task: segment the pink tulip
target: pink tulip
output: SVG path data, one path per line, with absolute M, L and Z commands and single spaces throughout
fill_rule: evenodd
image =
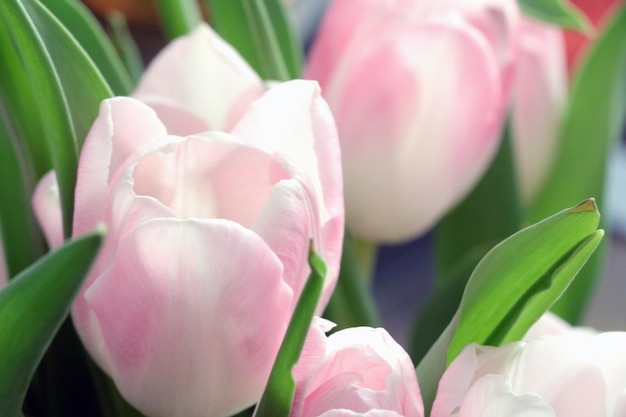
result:
M 472 187 L 484 172 L 497 146 L 512 80 L 517 44 L 518 11 L 514 0 L 483 0 L 479 1 L 335 0 L 326 15 L 308 61 L 307 77 L 318 80 L 337 121 L 342 149 L 348 227 L 365 239 L 390 242 L 402 241 L 422 233 L 458 202 Z
M 423 417 L 423 407 L 414 366 L 408 355 L 385 330 L 362 327 L 343 330 L 326 337 L 322 330 L 329 330 L 318 322 L 309 333 L 309 338 L 300 360 L 294 371 L 296 382 L 296 394 L 291 413 L 292 417 L 388 416 Z
M 431 417 L 494 417 L 499 416 L 612 417 L 626 417 L 626 332 L 596 333 L 582 329 L 567 329 L 565 324 L 549 317 L 546 323 L 543 318 L 525 341 L 510 344 L 497 348 L 474 345 L 467 346 L 445 372 L 440 382 Z
M 567 96 L 567 84 L 568 80 L 566 64 L 565 50 L 562 32 L 559 28 L 529 19 L 523 19 L 521 26 L 519 55 L 515 70 L 512 114 L 513 142 L 522 202 L 529 205 L 545 180 L 554 159 L 559 127 Z
M 81 235 L 103 221 L 108 229 L 106 241 L 71 312 L 78 332 L 91 356 L 115 382 L 124 398 L 148 416 L 228 416 L 255 403 L 260 397 L 295 304 L 309 273 L 307 257 L 310 238 L 330 267 L 318 311 L 322 311 L 331 294 L 338 272 L 343 233 L 342 173 L 335 127 L 329 110 L 314 82 L 294 81 L 278 85 L 240 111 L 239 105 L 250 98 L 249 92 L 224 94 L 222 107 L 195 96 L 233 81 L 240 88 L 241 79 L 234 76 L 223 80 L 197 70 L 194 61 L 223 68 L 246 68 L 243 61 L 205 27 L 178 41 L 159 58 L 137 95 L 158 108 L 156 112 L 136 99 L 118 98 L 105 101 L 81 151 L 75 199 L 73 235 Z M 230 133 L 214 131 L 175 137 L 169 129 L 179 132 L 197 124 L 177 125 L 179 120 L 226 120 L 236 113 Z M 144 94 L 158 73 L 163 76 L 162 83 L 172 89 L 169 106 L 153 104 Z M 199 40 L 220 43 L 216 48 L 200 48 Z M 40 220 L 59 223 L 58 216 L 39 215 Z M 167 68 L 181 68 L 181 72 L 168 79 Z M 176 83 L 189 94 L 176 98 Z M 38 188 L 38 194 L 49 190 L 53 183 Z M 38 212 L 48 214 L 47 207 L 36 207 Z M 46 199 L 35 195 L 35 206 Z M 193 54 L 176 54 L 196 47 Z M 213 119 L 216 107 L 223 115 Z M 44 231 L 57 226 L 43 224 Z M 207 122 L 211 127 L 225 124 Z M 198 89 L 190 89 L 195 79 Z M 227 60 L 219 65 L 212 60 Z

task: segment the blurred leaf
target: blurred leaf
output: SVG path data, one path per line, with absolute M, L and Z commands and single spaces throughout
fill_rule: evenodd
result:
M 97 114 L 100 102 L 104 99 L 113 96 L 111 91 L 98 70 L 88 56 L 73 37 L 43 5 L 35 0 L 5 0 L 0 3 L 0 15 L 9 31 L 20 54 L 32 86 L 36 92 L 38 110 L 35 114 L 42 119 L 59 185 L 60 198 L 63 211 L 63 219 L 65 236 L 71 236 L 74 190 L 76 179 L 78 154 L 88 130 Z
M 30 201 L 34 181 L 33 174 L 23 161 L 23 157 L 20 153 L 21 149 L 15 146 L 18 141 L 14 134 L 10 133 L 6 123 L 8 116 L 0 99 L 0 202 L 0 238 L 4 243 L 5 257 L 10 278 L 16 275 L 40 257 L 45 251 L 43 240 L 33 216 Z
M 300 44 L 294 32 L 285 6 L 281 0 L 206 0 L 211 10 L 212 24 L 216 31 L 228 42 L 236 48 L 239 52 L 263 79 L 280 80 L 287 80 L 301 77 L 303 59 Z
M 498 151 L 492 163 L 478 184 L 464 200 L 436 225 L 436 281 L 434 291 L 419 312 L 412 329 L 410 349 L 411 356 L 415 363 L 419 362 L 449 323 L 457 309 L 467 281 L 481 258 L 497 243 L 519 230 L 520 218 L 510 132 L 508 123 L 504 130 Z
M 321 295 L 326 274 L 326 265 L 320 256 L 310 250 L 309 261 L 311 272 L 299 299 L 275 361 L 262 397 L 258 404 L 255 414 L 256 417 L 289 417 L 296 387 L 292 371 L 298 360 L 311 324 L 317 305 Z
M 107 16 L 113 42 L 120 55 L 125 66 L 132 79 L 133 87 L 138 84 L 144 69 L 142 60 L 139 49 L 131 35 L 125 17 L 121 13 L 115 12 Z
M 565 210 L 543 221 L 518 232 L 493 248 L 479 263 L 468 282 L 456 314 L 448 326 L 420 363 L 417 370 L 425 406 L 429 411 L 434 399 L 438 382 L 446 367 L 461 351 L 464 347 L 472 343 L 498 345 L 521 339 L 528 329 L 552 304 L 562 294 L 599 243 L 603 235 L 601 230 L 596 230 L 599 222 L 599 214 L 593 200 L 587 200 L 573 208 Z
M 55 334 L 69 313 L 70 307 L 99 248 L 103 237 L 102 233 L 96 232 L 69 242 L 54 252 L 49 254 L 20 274 L 0 291 L 0 334 L 4 335 L 0 341 L 0 415 L 8 417 L 19 416 L 28 385 L 35 370 Z
M 518 0 L 519 5 L 523 13 L 534 18 L 565 28 L 572 29 L 587 33 L 591 33 L 591 26 L 585 15 L 568 2 L 563 0 Z
M 608 155 L 620 134 L 626 115 L 626 3 L 615 14 L 586 56 L 575 77 L 571 94 L 561 130 L 553 168 L 528 216 L 530 221 L 534 222 L 561 207 L 570 205 L 585 198 L 594 197 L 604 211 L 604 187 Z M 577 280 L 555 306 L 554 311 L 573 324 L 578 322 L 591 295 L 603 262 L 604 244 L 599 249 L 581 272 Z M 605 227 L 603 221 L 599 227 Z
M 369 286 L 369 281 L 364 276 L 359 266 L 355 251 L 355 240 L 346 230 L 344 241 L 339 275 L 336 287 L 323 315 L 327 319 L 337 324 L 336 331 L 344 328 L 360 326 L 381 327 L 381 322 L 378 311 Z
M 40 0 L 72 34 L 93 61 L 104 77 L 115 95 L 129 95 L 133 87 L 130 76 L 111 42 L 99 23 L 89 11 L 81 2 L 74 0 Z
M 23 168 L 24 179 L 26 187 L 25 192 L 30 194 L 34 188 L 37 180 L 52 168 L 52 162 L 47 142 L 43 120 L 32 110 L 38 108 L 38 104 L 36 92 L 26 71 L 26 67 L 9 31 L 9 27 L 5 25 L 0 25 L 0 61 L 2 65 L 2 71 L 0 71 L 0 99 L 3 103 L 6 127 L 15 137 L 11 136 L 15 151 Z
M 197 2 L 197 0 L 157 0 L 157 4 L 162 22 L 167 36 L 171 39 L 184 35 L 192 31 L 202 20 L 202 14 Z

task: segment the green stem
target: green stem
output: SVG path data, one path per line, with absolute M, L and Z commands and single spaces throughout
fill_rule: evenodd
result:
M 336 288 L 323 316 L 337 324 L 337 329 L 359 326 L 379 327 L 381 323 L 380 317 L 368 283 L 364 276 L 357 257 L 354 239 L 347 232 L 344 239 L 343 252 L 339 276 Z

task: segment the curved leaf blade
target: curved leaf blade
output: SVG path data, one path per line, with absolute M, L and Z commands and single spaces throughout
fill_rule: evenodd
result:
M 292 371 L 298 360 L 308 333 L 322 291 L 327 269 L 323 259 L 311 249 L 309 253 L 309 263 L 311 272 L 298 301 L 272 369 L 262 397 L 255 410 L 255 417 L 289 417 L 296 388 Z
M 572 29 L 587 33 L 591 31 L 591 26 L 586 16 L 572 5 L 562 0 L 518 0 L 520 8 L 524 14 L 561 27 Z
M 0 414 L 4 416 L 18 416 L 31 378 L 44 353 L 69 312 L 71 304 L 74 299 L 91 264 L 97 253 L 103 238 L 102 232 L 95 232 L 69 242 L 57 250 L 49 254 L 20 274 L 7 285 L 0 293 L 0 332 L 3 336 L 0 341 Z
M 129 95 L 133 88 L 133 82 L 121 59 L 110 40 L 98 22 L 82 3 L 74 0 L 40 0 L 45 6 L 68 30 L 79 43 L 100 71 L 115 95 Z
M 0 16 L 11 33 L 14 42 L 20 52 L 33 89 L 37 92 L 38 116 L 42 118 L 52 158 L 54 168 L 57 174 L 63 217 L 64 232 L 66 237 L 71 235 L 74 192 L 76 177 L 78 154 L 88 130 L 97 114 L 100 102 L 104 99 L 112 96 L 112 92 L 91 60 L 73 37 L 45 7 L 35 0 L 5 0 L 0 3 Z
M 572 208 L 565 210 L 518 232 L 494 247 L 478 264 L 468 282 L 458 309 L 451 322 L 417 367 L 425 408 L 429 410 L 434 400 L 439 380 L 448 364 L 470 343 L 498 345 L 521 338 L 536 319 L 542 315 L 565 290 L 600 242 L 604 232 L 597 230 L 599 222 L 599 213 L 593 199 L 589 199 Z
M 566 206 L 593 196 L 601 208 L 605 207 L 604 200 L 604 187 L 608 155 L 619 136 L 626 117 L 626 3 L 614 12 L 615 13 L 585 58 L 575 77 L 569 102 L 559 136 L 559 141 L 553 168 L 528 215 L 530 222 L 534 222 Z M 602 264 L 604 244 L 583 269 L 569 290 L 554 306 L 554 311 L 570 322 L 575 323 L 579 320 L 590 296 Z M 601 222 L 600 227 L 605 228 L 605 223 Z

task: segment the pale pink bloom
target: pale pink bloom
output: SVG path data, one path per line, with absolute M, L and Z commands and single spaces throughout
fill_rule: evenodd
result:
M 567 84 L 568 80 L 565 49 L 562 31 L 558 28 L 544 23 L 525 18 L 521 23 L 518 60 L 515 68 L 514 87 L 512 99 L 512 125 L 514 152 L 522 202 L 530 204 L 545 180 L 554 159 L 559 129 L 567 96 Z
M 465 348 L 445 372 L 440 382 L 431 417 L 498 417 L 502 416 L 609 417 L 626 417 L 626 332 L 595 333 L 587 329 L 570 328 L 563 322 L 551 316 L 539 321 L 527 336 L 525 341 L 513 343 L 497 348 L 473 344 Z
M 155 104 L 157 112 L 136 99 L 118 98 L 105 101 L 81 151 L 77 181 L 73 234 L 79 235 L 94 229 L 99 222 L 107 224 L 108 236 L 71 312 L 76 328 L 90 354 L 113 379 L 124 397 L 148 416 L 228 416 L 258 401 L 293 309 L 309 272 L 307 258 L 310 239 L 330 267 L 317 312 L 322 312 L 337 279 L 343 233 L 343 209 L 340 155 L 333 119 L 314 82 L 294 81 L 273 87 L 235 117 L 229 133 L 214 131 L 177 136 L 170 131 L 181 132 L 202 118 L 212 121 L 213 104 L 201 103 L 197 109 L 191 105 L 195 99 L 184 95 L 166 105 Z M 212 42 L 221 42 L 205 26 L 177 43 L 165 53 L 173 62 L 161 57 L 155 67 L 181 67 L 181 72 L 170 79 L 164 71 L 163 84 L 197 85 L 197 94 L 204 94 L 213 85 L 222 88 L 231 81 L 240 87 L 241 78 L 209 79 L 210 73 L 197 72 L 193 61 L 229 60 L 234 69 L 244 66 L 242 59 L 230 53 L 216 54 L 214 49 L 200 47 L 181 58 L 176 49 L 187 50 L 208 34 Z M 46 216 L 47 207 L 37 207 L 40 221 L 61 223 L 57 215 Z M 232 116 L 222 108 L 223 115 L 205 126 L 228 128 L 221 123 Z M 239 106 L 239 94 L 224 95 L 223 106 Z M 47 193 L 54 181 L 38 188 L 38 193 Z M 33 198 L 35 206 L 47 200 L 39 194 Z M 191 120 L 191 125 L 177 125 L 178 120 Z M 207 114 L 191 114 L 202 107 Z M 44 231 L 59 226 L 43 224 Z M 215 50 L 229 52 L 223 44 Z
M 265 90 L 265 86 L 260 78 L 237 52 L 234 48 L 225 42 L 207 24 L 201 24 L 189 35 L 174 40 L 150 63 L 133 95 L 154 109 L 163 123 L 167 126 L 169 133 L 183 136 L 207 130 L 230 130 L 246 110 L 250 102 L 260 97 Z
M 423 407 L 414 366 L 408 355 L 385 330 L 362 327 L 345 329 L 326 337 L 322 331 L 329 329 L 319 322 L 311 328 L 306 347 L 294 372 L 296 383 L 296 394 L 291 413 L 292 417 L 388 416 L 423 417 Z
M 446 1 L 372 0 L 335 0 L 330 6 L 308 60 L 307 77 L 317 79 L 337 121 L 342 149 L 347 220 L 349 228 L 365 239 L 392 242 L 406 240 L 425 231 L 468 192 L 484 172 L 497 147 L 511 85 L 517 47 L 518 10 L 514 0 Z

